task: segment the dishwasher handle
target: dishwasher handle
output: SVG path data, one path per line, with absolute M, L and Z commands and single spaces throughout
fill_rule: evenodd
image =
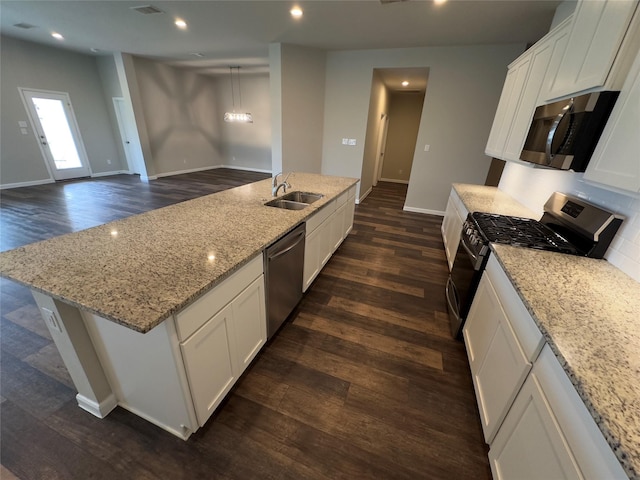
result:
M 294 248 L 304 239 L 305 235 L 305 230 L 301 230 L 294 238 L 296 238 L 295 242 L 288 246 L 282 250 L 278 250 L 273 252 L 269 252 L 268 256 L 268 260 L 271 261 L 285 254 Z

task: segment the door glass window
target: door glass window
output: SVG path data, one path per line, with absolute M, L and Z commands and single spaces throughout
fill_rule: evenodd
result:
M 32 100 L 43 130 L 57 169 L 61 170 L 66 169 L 83 167 L 74 141 L 69 123 L 64 108 L 63 102 L 55 99 L 37 98 L 33 97 Z

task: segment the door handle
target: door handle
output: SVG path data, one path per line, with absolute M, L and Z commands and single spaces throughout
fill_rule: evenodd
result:
M 129 144 L 130 144 L 130 141 L 127 141 L 124 143 Z

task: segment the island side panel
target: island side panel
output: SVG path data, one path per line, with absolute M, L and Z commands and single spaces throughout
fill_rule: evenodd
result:
M 186 440 L 198 427 L 190 389 L 188 384 L 173 317 L 166 320 L 145 334 L 140 333 L 91 313 L 83 312 L 86 325 L 104 369 L 120 406 L 156 425 L 174 435 Z
M 80 407 L 99 418 L 103 418 L 110 413 L 117 404 L 117 400 L 113 392 L 97 355 L 80 311 L 76 308 L 58 301 L 42 293 L 32 290 L 32 294 L 48 329 L 78 392 L 76 398 Z

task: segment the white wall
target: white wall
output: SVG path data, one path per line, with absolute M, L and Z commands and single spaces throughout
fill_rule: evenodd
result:
M 145 121 L 151 158 L 145 154 L 145 161 L 150 175 L 159 176 L 213 167 L 223 164 L 221 130 L 222 118 L 220 102 L 213 78 L 173 67 L 140 57 L 134 57 L 133 60 L 142 108 Z
M 313 173 L 321 173 L 325 83 L 325 61 L 326 55 L 325 51 L 286 44 L 271 44 L 269 49 L 271 78 L 273 173 L 284 171 L 299 171 Z
M 121 170 L 123 162 L 117 144 L 118 140 L 117 133 L 113 130 L 103 92 L 95 57 L 54 48 L 3 36 L 0 42 L 0 96 L 2 107 L 0 114 L 0 132 L 2 139 L 0 150 L 1 185 L 31 184 L 52 181 L 46 168 L 36 137 L 29 124 L 28 135 L 21 135 L 18 121 L 29 121 L 18 87 L 65 92 L 69 93 L 91 169 L 94 174 Z
M 244 74 L 241 68 L 240 77 L 240 85 L 242 97 L 242 109 L 240 109 L 235 72 L 234 76 L 236 111 L 248 112 L 252 114 L 253 123 L 249 124 L 224 122 L 220 123 L 221 155 L 222 165 L 234 168 L 268 172 L 272 172 L 271 159 L 271 111 L 269 74 Z M 216 96 L 219 100 L 219 109 L 216 114 L 222 118 L 225 112 L 231 112 L 233 107 L 230 76 L 216 76 L 215 80 Z
M 372 74 L 367 121 L 366 132 L 364 140 L 362 168 L 360 176 L 361 180 L 357 187 L 357 195 L 360 200 L 369 193 L 372 187 L 374 179 L 378 154 L 378 146 L 379 136 L 383 134 L 381 121 L 381 116 L 388 113 L 389 105 L 389 92 L 382 80 L 380 73 L 374 69 Z M 357 147 L 351 146 L 341 146 L 352 149 Z
M 402 49 L 328 52 L 327 65 L 322 173 L 359 178 L 363 169 L 364 145 L 368 116 L 373 68 L 417 67 L 429 68 L 429 81 L 424 104 L 405 208 L 425 212 L 444 212 L 452 182 L 483 183 L 491 160 L 483 152 L 502 88 L 507 65 L 524 50 L 524 44 L 457 47 L 433 47 Z M 358 143 L 355 147 L 342 146 L 341 138 L 356 138 Z M 430 152 L 423 152 L 425 143 L 431 146 Z M 366 192 L 364 183 L 366 179 L 363 174 L 362 192 Z
M 583 174 L 571 172 L 529 167 L 508 161 L 498 187 L 529 208 L 542 215 L 544 203 L 553 192 L 558 191 L 576 196 L 626 217 L 624 221 L 605 256 L 608 261 L 638 281 L 640 281 L 640 198 L 603 189 L 582 180 Z

